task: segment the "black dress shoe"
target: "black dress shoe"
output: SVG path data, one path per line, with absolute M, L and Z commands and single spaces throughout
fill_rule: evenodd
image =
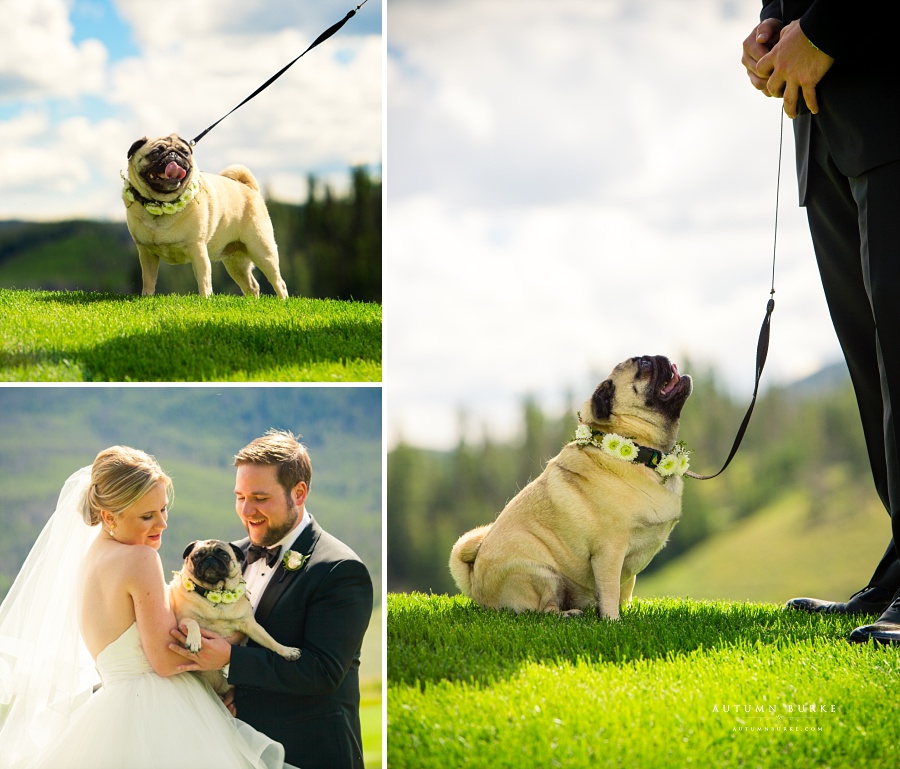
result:
M 856 643 L 865 643 L 871 640 L 878 644 L 887 645 L 900 644 L 900 596 L 897 595 L 875 623 L 857 628 L 850 634 L 848 641 Z
M 880 645 L 900 645 L 900 624 L 887 623 L 883 623 L 879 621 L 874 624 L 860 627 L 855 629 L 850 635 L 848 640 L 853 643 L 866 643 L 870 641 Z
M 893 594 L 886 589 L 874 586 L 868 586 L 855 594 L 846 602 L 834 602 L 811 598 L 795 598 L 786 602 L 785 608 L 804 611 L 812 613 L 856 615 L 854 614 L 881 614 L 890 606 Z M 900 608 L 898 608 L 898 622 L 900 622 Z

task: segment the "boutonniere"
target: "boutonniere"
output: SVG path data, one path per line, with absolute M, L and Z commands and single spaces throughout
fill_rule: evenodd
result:
M 282 562 L 284 569 L 288 571 L 297 571 L 302 569 L 309 557 L 309 554 L 305 555 L 293 550 L 288 550 L 283 557 Z

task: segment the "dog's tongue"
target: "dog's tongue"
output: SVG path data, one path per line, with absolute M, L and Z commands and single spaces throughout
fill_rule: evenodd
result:
M 176 161 L 172 161 L 166 166 L 165 173 L 165 177 L 168 179 L 172 179 L 181 180 L 186 176 L 186 172 Z
M 680 380 L 680 376 L 677 371 L 677 367 L 673 362 L 672 367 L 672 376 L 670 380 L 660 393 L 664 396 L 666 396 L 672 392 Z

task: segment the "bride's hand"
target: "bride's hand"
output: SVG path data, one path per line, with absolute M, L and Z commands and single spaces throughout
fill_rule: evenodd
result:
M 234 702 L 235 692 L 235 687 L 231 686 L 228 690 L 221 698 L 223 703 L 233 717 L 237 717 L 237 710 Z
M 219 635 L 211 631 L 201 628 L 202 648 L 197 654 L 184 647 L 187 640 L 186 628 L 176 627 L 170 631 L 170 635 L 178 642 L 169 644 L 170 650 L 190 660 L 190 662 L 178 665 L 177 669 L 181 672 L 204 670 L 219 670 L 225 667 L 230 663 L 231 653 L 231 644 Z

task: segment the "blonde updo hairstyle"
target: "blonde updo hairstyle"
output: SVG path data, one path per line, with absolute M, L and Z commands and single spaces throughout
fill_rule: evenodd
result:
M 99 453 L 92 464 L 91 481 L 83 500 L 81 513 L 86 524 L 93 526 L 102 523 L 101 509 L 117 516 L 136 502 L 161 481 L 165 484 L 167 500 L 170 505 L 174 497 L 173 481 L 161 468 L 155 458 L 140 450 L 122 446 L 113 446 Z

